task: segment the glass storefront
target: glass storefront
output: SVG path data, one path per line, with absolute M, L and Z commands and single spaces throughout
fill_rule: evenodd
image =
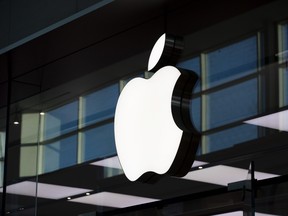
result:
M 251 215 L 288 215 L 287 123 L 288 111 L 288 29 L 287 0 L 270 0 L 255 2 L 241 1 L 231 2 L 215 1 L 208 6 L 207 2 L 181 1 L 146 2 L 120 1 L 91 1 L 72 1 L 78 6 L 65 15 L 61 12 L 70 2 L 53 4 L 58 9 L 53 20 L 50 6 L 42 16 L 48 18 L 29 30 L 15 33 L 15 40 L 1 39 L 0 72 L 0 157 L 1 215 L 31 216 L 62 215 L 80 216 L 111 215 L 131 216 L 158 215 L 200 216 L 209 215 L 230 216 Z M 118 98 L 124 86 L 134 77 L 150 78 L 154 74 L 147 72 L 148 57 L 155 42 L 164 31 L 184 37 L 184 50 L 176 67 L 196 72 L 199 77 L 190 102 L 190 118 L 202 136 L 195 161 L 187 175 L 180 177 L 163 176 L 153 183 L 131 182 L 126 178 L 119 162 L 115 145 L 114 128 L 114 114 Z M 24 2 L 11 1 L 12 7 L 10 16 L 16 24 L 11 31 L 22 23 L 14 15 Z M 31 7 L 27 4 L 21 13 L 29 20 L 34 18 L 28 11 L 41 6 L 30 0 Z M 44 28 L 48 31 L 38 35 L 34 33 Z M 3 0 L 0 4 L 8 6 L 8 1 Z M 1 28 L 6 31 L 5 25 L 0 21 Z M 62 20 L 67 20 L 60 25 L 54 25 Z M 26 36 L 31 37 L 28 41 L 23 40 Z

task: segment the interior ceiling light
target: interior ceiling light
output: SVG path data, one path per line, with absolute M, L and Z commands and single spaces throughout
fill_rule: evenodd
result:
M 95 165 L 105 167 L 119 169 L 121 169 L 121 166 L 119 160 L 117 156 L 112 157 L 108 158 L 95 162 L 91 163 L 91 165 Z
M 212 216 L 243 216 L 244 214 L 244 212 L 242 211 L 235 211 L 233 212 L 225 213 L 214 215 Z M 255 212 L 255 216 L 276 216 L 278 215 L 267 214 L 263 213 Z
M 32 182 L 28 181 L 18 183 L 7 186 L 6 192 L 9 194 L 23 195 L 26 196 L 36 196 L 36 187 L 38 187 L 37 190 L 37 196 L 41 198 L 54 199 L 59 199 L 79 194 L 85 193 L 90 191 L 92 190 L 87 189 L 71 187 L 57 185 L 41 183 Z M 4 191 L 1 187 L 0 192 Z
M 274 55 L 280 57 L 285 57 L 286 54 L 288 57 L 288 50 L 283 50 L 285 51 L 280 52 Z
M 93 205 L 111 207 L 118 208 L 122 208 L 143 204 L 158 201 L 158 199 L 154 199 L 150 198 L 135 196 L 122 194 L 109 192 L 102 192 L 94 194 L 93 194 L 89 196 L 85 196 L 69 200 L 69 201 Z
M 288 131 L 288 120 L 287 122 L 288 114 L 288 110 L 284 110 L 286 111 L 283 111 L 267 115 L 253 119 L 245 121 L 243 122 L 245 123 L 254 125 L 259 126 L 275 129 L 282 131 Z
M 105 167 L 119 169 L 121 169 L 121 166 L 119 161 L 118 156 L 114 156 L 114 157 L 107 158 L 96 162 L 91 163 L 90 165 L 95 165 Z M 202 166 L 206 164 L 207 164 L 207 162 L 199 161 L 197 161 L 195 160 L 192 166 L 193 167 L 197 167 Z
M 239 168 L 222 165 L 218 165 L 218 166 L 209 167 L 204 169 L 201 169 L 189 172 L 187 175 L 183 177 L 184 179 L 191 180 L 208 183 L 219 185 L 226 186 L 230 183 L 231 183 L 248 179 L 247 178 L 248 170 Z M 277 177 L 278 175 L 271 174 L 267 173 L 259 172 L 255 171 L 255 178 L 259 180 L 261 180 L 269 178 Z

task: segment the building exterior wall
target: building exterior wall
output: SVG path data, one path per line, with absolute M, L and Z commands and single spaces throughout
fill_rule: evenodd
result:
M 20 10 L 21 2 L 4 0 L 0 3 L 12 11 L 0 14 L 13 20 L 0 23 L 3 32 L 10 28 L 9 34 L 2 35 L 0 39 L 0 119 L 1 209 L 3 215 L 73 215 L 77 216 L 104 215 L 224 215 L 229 212 L 233 215 L 288 215 L 287 200 L 287 125 L 285 121 L 288 102 L 287 81 L 287 67 L 288 29 L 287 4 L 286 0 L 264 1 L 200 1 L 149 1 L 145 2 L 123 1 L 59 1 L 45 10 L 45 2 L 39 5 L 31 0 L 26 9 Z M 194 164 L 188 174 L 181 178 L 165 176 L 153 184 L 130 182 L 125 176 L 118 161 L 114 138 L 114 112 L 119 94 L 128 81 L 136 77 L 149 78 L 154 74 L 147 72 L 149 54 L 156 40 L 164 32 L 183 37 L 185 44 L 183 52 L 177 66 L 197 73 L 200 79 L 193 92 L 190 103 L 191 119 L 201 135 L 201 141 Z M 33 25 L 25 27 L 33 18 L 33 13 L 40 5 L 43 11 Z M 261 125 L 254 120 L 258 118 L 263 120 Z M 25 19 L 15 15 L 16 12 L 22 14 Z M 73 4 L 82 5 L 80 9 Z

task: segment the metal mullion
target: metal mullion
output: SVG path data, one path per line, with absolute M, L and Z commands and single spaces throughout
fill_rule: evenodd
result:
M 207 114 L 208 114 L 207 110 L 208 104 L 206 94 L 202 94 L 201 99 L 201 107 L 200 111 L 201 119 L 201 130 L 202 132 L 206 131 L 207 127 Z M 201 53 L 200 57 L 201 73 L 201 92 L 206 90 L 207 88 L 207 78 L 206 59 L 206 53 Z M 202 140 L 201 144 L 202 150 L 202 154 L 204 154 L 208 152 L 207 143 L 207 138 L 206 136 L 202 136 Z
M 258 108 L 257 109 L 259 114 L 265 110 L 265 99 L 264 101 L 265 93 L 264 89 L 265 87 L 265 78 L 261 72 L 266 70 L 263 67 L 263 59 L 265 55 L 264 56 L 263 50 L 264 52 L 263 45 L 264 45 L 263 42 L 262 37 L 263 39 L 263 32 L 258 31 L 257 34 L 257 101 L 258 99 L 257 104 Z M 257 130 L 257 137 L 261 137 L 265 135 L 265 130 L 262 129 L 264 128 L 258 127 Z
M 78 134 L 77 151 L 77 162 L 78 164 L 83 162 L 84 148 L 83 137 L 83 132 L 81 130 L 84 124 L 84 120 L 83 122 L 84 116 L 83 117 L 84 109 L 84 100 L 83 96 L 80 96 L 79 98 L 78 107 L 79 105 L 78 112 Z
M 283 64 L 284 60 L 282 55 L 279 54 L 279 53 L 283 51 L 283 46 L 284 48 L 283 41 L 284 41 L 283 34 L 283 24 L 281 23 L 277 25 L 277 32 L 278 38 L 277 36 L 278 42 L 278 62 L 279 66 L 281 65 L 279 64 Z M 279 67 L 278 74 L 279 76 L 279 90 L 278 88 L 279 94 L 279 107 L 285 106 L 284 105 L 284 85 L 284 73 L 285 69 L 283 69 L 283 67 Z

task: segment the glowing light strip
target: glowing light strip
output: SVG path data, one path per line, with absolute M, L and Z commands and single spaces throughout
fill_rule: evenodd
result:
M 118 169 L 122 169 L 118 158 L 119 157 L 115 156 L 113 157 L 108 158 L 95 162 L 91 163 L 91 165 L 95 165 L 105 167 Z
M 95 165 L 105 167 L 118 169 L 122 169 L 121 165 L 119 161 L 118 156 L 114 156 L 114 157 L 107 158 L 102 160 L 91 163 L 90 165 Z M 193 167 L 197 167 L 202 166 L 208 164 L 207 162 L 199 161 L 195 160 L 192 166 Z
M 6 191 L 9 194 L 11 194 L 29 196 L 36 196 L 36 187 L 38 187 L 37 190 L 37 196 L 41 198 L 54 199 L 58 199 L 65 198 L 69 196 L 73 196 L 79 194 L 80 194 L 92 191 L 88 189 L 70 187 L 57 185 L 41 183 L 32 182 L 28 181 L 18 183 L 7 186 Z M 0 192 L 4 191 L 1 187 Z
M 211 215 L 214 216 L 243 216 L 244 214 L 244 212 L 242 211 L 234 211 L 236 212 L 222 213 L 223 214 Z M 255 212 L 255 216 L 278 216 L 276 215 L 269 214 L 263 213 Z
M 215 166 L 206 168 L 199 170 L 189 172 L 186 176 L 183 177 L 184 179 L 191 180 L 208 183 L 219 185 L 227 186 L 230 183 L 245 180 L 247 179 L 248 170 L 244 169 L 238 168 L 222 165 L 217 165 L 219 166 Z M 260 172 L 255 171 L 255 178 L 259 180 L 276 177 L 279 175 Z
M 158 199 L 154 199 L 143 197 L 128 195 L 116 193 L 108 192 L 101 192 L 99 193 L 93 194 L 89 196 L 85 196 L 74 199 L 69 200 L 69 201 L 93 205 L 111 207 L 118 208 L 122 208 L 143 204 L 158 201 Z
M 286 111 L 283 111 L 275 113 L 261 117 L 249 120 L 244 122 L 245 123 L 254 125 L 259 126 L 275 129 L 282 131 L 288 131 L 288 120 L 287 122 L 288 114 L 288 110 L 284 110 Z

